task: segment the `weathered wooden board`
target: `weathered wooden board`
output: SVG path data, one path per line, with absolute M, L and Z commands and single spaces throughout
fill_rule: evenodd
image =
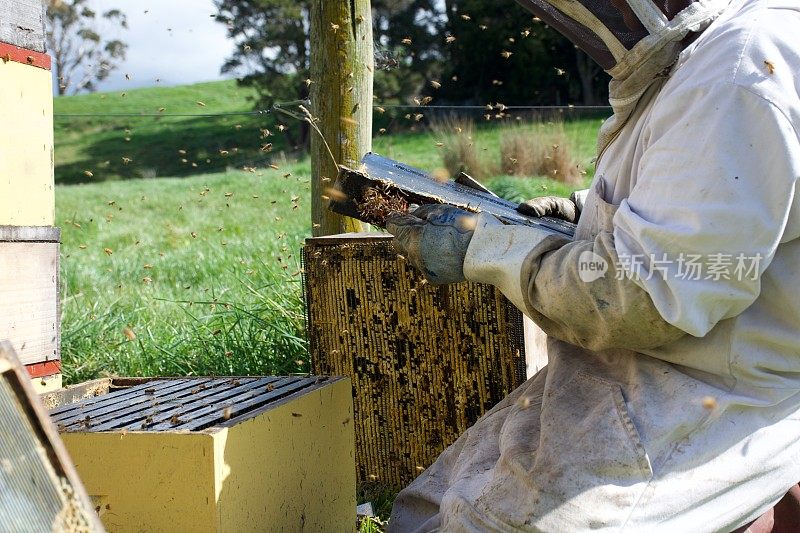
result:
M 51 72 L 39 67 L 12 61 L 0 61 L 0 116 L 2 120 L 0 128 L 0 224 L 23 226 L 54 226 L 54 208 L 52 86 Z M 0 20 L 4 16 L 0 10 Z
M 0 0 L 0 41 L 39 52 L 45 52 L 45 12 L 43 0 Z
M 0 225 L 0 242 L 60 242 L 60 228 L 51 226 L 20 226 Z
M 58 296 L 58 278 L 59 246 L 58 242 L 0 242 L 0 340 L 9 340 L 16 348 L 19 357 L 24 365 L 38 362 L 60 359 Z

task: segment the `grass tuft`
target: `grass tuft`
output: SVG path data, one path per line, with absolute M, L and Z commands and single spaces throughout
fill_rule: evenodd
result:
M 534 128 L 515 126 L 509 127 L 502 132 L 500 154 L 502 172 L 507 175 L 530 177 L 547 177 L 571 185 L 576 185 L 582 182 L 582 170 L 566 135 L 563 124 L 557 123 L 537 124 Z
M 496 173 L 496 169 L 485 157 L 480 154 L 475 142 L 475 127 L 472 121 L 454 118 L 447 118 L 433 124 L 431 129 L 437 137 L 441 138 L 442 161 L 445 168 L 452 178 L 463 172 L 477 179 L 485 179 Z

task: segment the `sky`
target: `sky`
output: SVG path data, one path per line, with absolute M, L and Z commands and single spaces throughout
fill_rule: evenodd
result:
M 215 21 L 209 16 L 216 13 L 212 0 L 91 0 L 91 6 L 99 12 L 117 8 L 127 14 L 129 30 L 106 28 L 110 35 L 128 43 L 127 59 L 98 86 L 99 91 L 121 90 L 158 85 L 180 85 L 229 78 L 234 76 L 220 74 L 220 68 L 233 49 L 233 42 L 227 39 L 225 26 Z M 131 80 L 125 79 L 125 74 L 129 74 Z

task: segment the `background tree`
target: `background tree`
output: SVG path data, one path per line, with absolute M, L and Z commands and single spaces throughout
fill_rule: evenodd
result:
M 106 79 L 109 75 L 125 57 L 128 45 L 119 39 L 106 39 L 100 34 L 98 23 L 104 21 L 127 29 L 127 16 L 116 8 L 99 14 L 89 7 L 87 0 L 46 0 L 48 25 L 47 30 L 48 49 L 54 58 L 57 78 L 59 95 L 64 95 L 70 88 L 74 94 L 81 91 L 94 91 L 98 82 Z
M 443 56 L 440 36 L 444 31 L 447 21 L 437 0 L 372 0 L 377 66 L 375 94 L 384 102 L 392 103 L 396 100 L 403 101 L 420 92 L 430 80 L 438 81 L 443 71 Z
M 434 103 L 458 104 L 555 105 L 600 103 L 607 93 L 607 76 L 589 58 L 566 39 L 511 0 L 499 4 L 478 0 L 372 0 L 376 53 L 375 92 L 378 103 L 413 103 L 425 95 L 435 98 Z M 214 0 L 218 10 L 217 20 L 227 25 L 229 35 L 237 44 L 236 50 L 223 67 L 222 71 L 240 74 L 240 83 L 255 87 L 259 94 L 257 106 L 267 108 L 277 102 L 307 98 L 309 85 L 315 81 L 308 78 L 310 52 L 309 33 L 309 0 Z M 304 124 L 289 124 L 285 131 L 292 146 L 304 147 L 309 133 Z M 407 112 L 394 111 L 374 116 L 377 128 Z
M 308 79 L 310 55 L 310 44 L 308 38 L 310 31 L 310 0 L 215 0 L 218 11 L 217 20 L 227 26 L 229 36 L 236 44 L 236 50 L 222 67 L 222 73 L 240 73 L 238 80 L 241 84 L 256 88 L 258 95 L 256 106 L 266 110 L 276 103 L 309 98 L 309 85 L 314 81 Z M 292 147 L 304 147 L 308 139 L 308 128 L 305 123 L 289 124 L 283 131 Z
M 593 104 L 606 93 L 607 77 L 597 65 L 567 39 L 512 1 L 503 2 L 502 8 L 482 0 L 445 0 L 446 27 L 441 38 L 446 44 L 444 52 L 448 72 L 444 77 L 446 81 L 440 92 L 441 97 L 454 102 L 480 104 L 501 102 L 508 105 L 546 105 Z

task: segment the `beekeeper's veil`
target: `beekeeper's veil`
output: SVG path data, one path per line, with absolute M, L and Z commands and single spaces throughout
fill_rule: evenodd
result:
M 600 151 L 606 146 L 628 118 L 638 100 L 664 70 L 674 63 L 682 48 L 681 42 L 690 32 L 703 31 L 731 1 L 728 0 L 516 0 L 564 35 L 594 59 L 613 79 L 610 85 L 610 101 L 616 115 L 604 125 L 599 138 Z

